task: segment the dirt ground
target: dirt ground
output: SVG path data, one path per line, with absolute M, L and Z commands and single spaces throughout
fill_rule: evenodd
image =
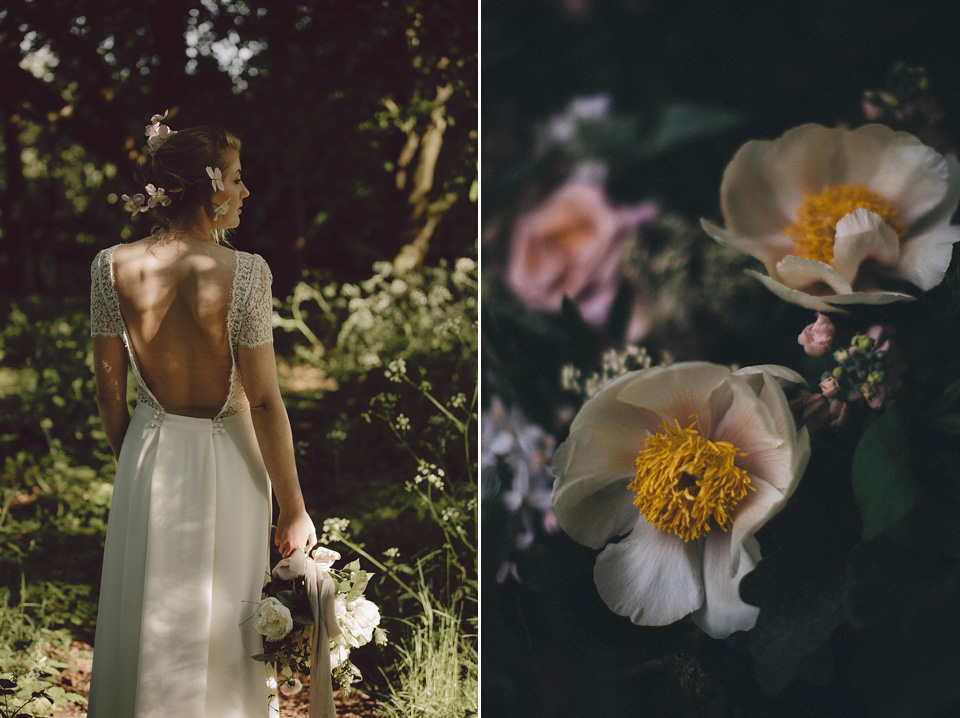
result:
M 60 684 L 66 689 L 86 697 L 89 693 L 90 675 L 93 651 L 91 645 L 75 640 L 70 648 L 70 657 L 59 656 L 65 660 L 72 660 L 76 666 L 63 673 Z M 338 718 L 374 718 L 376 705 L 374 701 L 355 692 L 348 700 L 342 700 L 337 690 L 334 695 Z M 288 698 L 281 697 L 281 718 L 308 718 L 308 705 L 307 701 L 309 682 L 308 678 L 304 683 L 304 688 L 298 695 Z M 72 704 L 56 715 L 62 718 L 86 718 L 86 708 L 77 704 Z

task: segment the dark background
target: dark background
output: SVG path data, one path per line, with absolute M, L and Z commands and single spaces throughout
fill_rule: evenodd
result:
M 956 375 L 956 288 L 947 282 L 912 309 L 893 307 L 885 317 L 906 327 L 914 362 L 928 362 L 907 409 L 899 451 L 905 470 L 941 487 L 945 517 L 914 515 L 898 535 L 860 541 L 859 513 L 850 488 L 851 459 L 860 428 L 815 443 L 813 460 L 790 506 L 759 535 L 766 560 L 741 588 L 743 597 L 762 608 L 757 629 L 715 642 L 686 620 L 663 628 L 638 627 L 609 611 L 597 594 L 591 575 L 596 553 L 560 535 L 542 536 L 520 556 L 512 549 L 511 518 L 494 496 L 484 501 L 482 581 L 483 707 L 496 716 L 955 716 L 960 700 L 954 677 L 960 666 L 960 625 L 952 608 L 960 597 L 960 538 L 955 531 L 960 485 L 956 465 L 956 436 L 925 432 L 920 419 Z M 589 365 L 609 338 L 583 335 L 592 344 L 585 351 L 563 319 L 508 323 L 512 300 L 499 280 L 514 220 L 562 182 L 570 166 L 537 150 L 537 128 L 577 96 L 610 95 L 613 114 L 626 121 L 625 135 L 601 158 L 609 168 L 607 191 L 615 205 L 652 198 L 693 224 L 702 216 L 720 221 L 719 188 L 724 167 L 741 144 L 750 139 L 771 139 L 804 122 L 855 127 L 866 122 L 861 106 L 864 90 L 885 87 L 896 62 L 922 66 L 943 113 L 936 139 L 942 152 L 960 137 L 960 6 L 948 3 L 852 2 L 741 2 L 618 0 L 485 0 L 482 4 L 482 221 L 484 225 L 484 407 L 496 393 L 561 439 L 559 366 L 571 361 Z M 676 358 L 741 363 L 797 363 L 796 335 L 810 315 L 759 291 L 741 319 L 739 334 L 718 335 L 717 327 L 701 326 L 700 351 Z M 728 124 L 647 152 L 665 108 L 680 102 L 727 114 Z M 516 560 L 521 581 L 495 579 L 506 557 Z M 868 311 L 858 322 L 880 321 Z

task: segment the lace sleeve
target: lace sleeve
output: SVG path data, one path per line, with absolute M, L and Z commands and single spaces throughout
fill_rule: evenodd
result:
M 272 274 L 265 260 L 259 255 L 254 255 L 254 261 L 250 278 L 250 285 L 247 302 L 242 310 L 237 335 L 237 344 L 251 348 L 273 343 L 272 326 L 273 307 L 272 302 Z
M 100 336 L 120 336 L 121 333 L 116 325 L 110 303 L 108 292 L 112 291 L 110 284 L 112 280 L 109 259 L 105 250 L 98 253 L 91 264 L 91 292 L 90 311 L 91 337 Z

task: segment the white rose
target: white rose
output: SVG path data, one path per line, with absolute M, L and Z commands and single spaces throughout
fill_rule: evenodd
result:
M 275 597 L 269 597 L 261 601 L 257 609 L 257 617 L 255 621 L 255 628 L 261 635 L 271 641 L 279 641 L 293 629 L 293 620 L 289 610 Z
M 359 598 L 352 613 L 354 619 L 364 639 L 364 643 L 368 643 L 372 639 L 374 629 L 379 625 L 380 619 L 380 614 L 377 605 L 370 601 L 364 598 Z
M 282 580 L 291 580 L 299 577 L 303 577 L 306 571 L 306 555 L 303 550 L 298 549 L 290 556 L 279 561 L 273 569 L 271 574 L 275 577 Z

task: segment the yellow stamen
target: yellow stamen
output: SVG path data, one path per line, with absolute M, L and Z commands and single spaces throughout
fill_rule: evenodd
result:
M 636 476 L 627 487 L 637 494 L 634 503 L 645 517 L 660 530 L 674 534 L 686 541 L 702 537 L 712 529 L 711 522 L 724 532 L 732 527 L 734 513 L 749 491 L 755 490 L 745 470 L 735 465 L 735 457 L 748 455 L 729 442 L 709 440 L 702 435 L 698 417 L 694 416 L 690 425 L 683 429 L 677 420 L 674 427 L 665 421 L 660 432 L 647 437 L 635 462 Z
M 807 195 L 797 209 L 797 221 L 784 232 L 795 240 L 794 255 L 831 264 L 834 256 L 834 244 L 836 225 L 843 217 L 858 208 L 863 208 L 880 216 L 886 225 L 895 231 L 899 239 L 903 238 L 906 228 L 899 218 L 899 210 L 882 197 L 868 189 L 865 185 L 852 185 L 840 184 L 827 187 L 818 195 Z

